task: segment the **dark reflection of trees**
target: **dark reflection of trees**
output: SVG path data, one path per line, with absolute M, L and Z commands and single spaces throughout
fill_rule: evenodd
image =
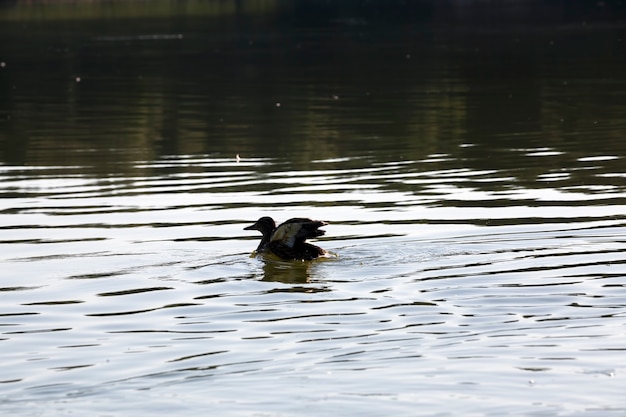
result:
M 174 154 L 210 154 L 278 157 L 306 170 L 311 160 L 369 154 L 380 160 L 418 160 L 431 153 L 449 153 L 476 169 L 516 169 L 529 161 L 501 157 L 504 149 L 550 147 L 566 151 L 568 155 L 588 155 L 591 146 L 615 153 L 616 146 L 622 151 L 621 127 L 615 116 L 625 110 L 612 88 L 623 82 L 626 67 L 623 43 L 611 26 L 602 26 L 608 19 L 619 20 L 619 6 L 609 2 L 509 2 L 496 8 L 491 2 L 467 1 L 363 2 L 359 1 L 241 2 L 190 3 L 185 10 L 178 2 L 156 1 L 149 13 L 130 2 L 91 2 L 64 9 L 43 2 L 38 6 L 4 5 L 0 31 L 4 44 L 0 74 L 0 158 L 6 163 L 95 166 L 100 173 L 130 172 L 134 161 Z M 533 177 L 546 168 L 538 166 L 515 174 Z M 475 147 L 459 148 L 460 143 L 473 143 Z M 605 128 L 598 134 L 594 124 Z M 564 161 L 553 158 L 555 167 Z

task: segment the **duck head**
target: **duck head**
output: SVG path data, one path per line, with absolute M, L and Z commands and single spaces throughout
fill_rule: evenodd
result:
M 262 238 L 256 250 L 258 252 L 266 252 L 268 249 L 268 245 L 271 238 L 272 234 L 276 228 L 275 221 L 270 217 L 265 216 L 259 219 L 253 224 L 244 228 L 244 230 L 259 230 L 262 234 Z
M 276 227 L 275 221 L 270 217 L 265 216 L 260 218 L 253 224 L 244 228 L 244 230 L 257 230 L 261 232 L 264 237 L 269 237 Z

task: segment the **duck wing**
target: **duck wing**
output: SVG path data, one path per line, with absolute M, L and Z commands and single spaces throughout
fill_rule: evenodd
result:
M 306 239 L 321 236 L 325 234 L 325 230 L 320 230 L 318 228 L 328 224 L 322 221 L 314 220 L 307 218 L 292 218 L 279 225 L 275 230 L 271 236 L 270 243 L 275 242 L 279 242 L 291 248 L 303 245 Z

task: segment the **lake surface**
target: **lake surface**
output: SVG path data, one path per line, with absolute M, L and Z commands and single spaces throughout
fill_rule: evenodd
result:
M 0 57 L 0 409 L 3 415 L 168 415 L 281 416 L 286 415 L 415 416 L 621 416 L 625 415 L 626 309 L 626 41 L 623 20 L 608 19 L 602 4 L 589 9 L 502 8 L 497 16 L 479 7 L 390 9 L 310 8 L 264 1 L 232 12 L 224 2 L 190 3 L 157 2 L 146 11 L 121 3 L 90 3 L 71 7 L 3 5 L 0 32 L 4 42 Z M 328 221 L 326 236 L 315 241 L 335 256 L 312 262 L 286 262 L 250 256 L 260 236 L 243 228 L 265 214 L 280 220 L 305 216 Z

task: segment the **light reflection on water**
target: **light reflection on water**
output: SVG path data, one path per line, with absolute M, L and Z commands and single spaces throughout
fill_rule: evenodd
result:
M 267 172 L 274 162 L 184 156 L 163 161 L 137 163 L 139 170 L 151 170 L 191 163 L 207 172 L 144 177 L 100 179 L 26 167 L 1 170 L 12 197 L 3 200 L 2 223 L 4 253 L 2 327 L 5 390 L 33 405 L 71 400 L 77 409 L 89 409 L 98 398 L 129 398 L 146 389 L 154 404 L 168 404 L 173 397 L 226 410 L 254 411 L 263 406 L 275 388 L 327 407 L 361 407 L 379 401 L 405 415 L 412 405 L 425 403 L 415 392 L 429 392 L 431 407 L 457 392 L 467 396 L 455 409 L 497 410 L 515 398 L 529 411 L 551 409 L 566 413 L 615 402 L 623 347 L 624 287 L 622 192 L 603 194 L 603 204 L 591 205 L 593 194 L 546 188 L 534 190 L 516 187 L 515 192 L 488 191 L 488 187 L 509 175 L 496 170 L 442 169 L 419 172 L 425 163 L 408 161 L 341 170 L 343 160 L 323 162 L 333 169 Z M 329 219 L 328 235 L 318 243 L 338 256 L 320 261 L 298 263 L 248 256 L 258 241 L 241 228 L 263 213 L 283 219 L 300 214 Z M 603 397 L 574 395 L 562 388 L 575 382 Z M 256 386 L 243 400 L 228 393 L 236 387 Z M 411 183 L 425 187 L 425 196 L 403 190 Z M 294 409 L 292 405 L 270 403 L 270 408 L 284 413 Z M 551 204 L 567 192 L 572 206 Z M 555 405 L 528 406 L 528 402 L 549 400 Z M 478 404 L 485 395 L 493 395 L 487 408 Z M 21 403 L 7 402 L 7 410 Z M 104 407 L 113 413 L 119 405 Z
M 4 77 L 11 93 L 0 98 L 0 244 L 3 253 L 0 270 L 0 409 L 8 415 L 77 414 L 218 415 L 415 415 L 417 411 L 431 415 L 622 415 L 626 304 L 625 269 L 624 103 L 620 100 L 626 66 L 615 26 L 494 28 L 429 25 L 371 25 L 334 21 L 322 27 L 259 22 L 246 29 L 210 25 L 203 16 L 177 21 L 159 18 L 101 22 L 34 20 L 30 37 L 15 21 L 0 25 L 7 38 Z M 336 256 L 305 264 L 250 256 L 260 237 L 242 228 L 264 214 L 281 221 L 302 215 L 327 221 L 327 234 L 316 242 Z M 77 3 L 75 11 L 93 12 L 92 6 Z M 40 55 L 58 65 L 40 65 Z

